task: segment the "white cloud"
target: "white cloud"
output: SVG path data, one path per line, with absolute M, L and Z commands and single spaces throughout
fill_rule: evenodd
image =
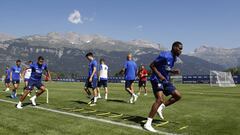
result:
M 137 27 L 136 25 L 136 29 L 140 31 L 142 31 L 143 27 L 142 25 L 138 25 Z
M 82 23 L 81 24 L 83 23 L 81 14 L 80 13 L 78 10 L 74 10 L 74 12 L 69 15 L 68 20 L 70 22 L 74 24 Z

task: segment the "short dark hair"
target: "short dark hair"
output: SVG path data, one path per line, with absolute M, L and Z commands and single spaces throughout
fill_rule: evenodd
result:
M 21 60 L 17 60 L 16 63 L 21 62 Z
M 86 57 L 91 56 L 93 57 L 93 53 L 91 52 L 90 52 L 86 54 Z
M 101 62 L 105 62 L 105 59 L 101 58 L 100 61 Z
M 32 63 L 32 61 L 30 60 L 27 62 L 25 63 L 28 64 Z
M 175 41 L 172 45 L 172 49 L 177 46 L 182 45 L 184 45 L 179 41 Z
M 39 56 L 38 58 L 38 62 L 40 60 L 44 60 L 43 56 Z

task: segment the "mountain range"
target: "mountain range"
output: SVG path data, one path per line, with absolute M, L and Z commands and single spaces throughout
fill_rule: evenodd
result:
M 168 47 L 165 47 L 158 43 L 147 41 L 141 40 L 123 41 L 114 39 L 100 35 L 84 35 L 72 32 L 64 33 L 51 32 L 45 35 L 31 35 L 17 38 L 4 34 L 0 34 L 0 68 L 3 69 L 7 65 L 13 65 L 16 59 L 20 59 L 24 61 L 35 60 L 39 55 L 43 55 L 45 57 L 50 69 L 56 72 L 64 72 L 74 74 L 79 74 L 83 76 L 87 75 L 87 64 L 88 62 L 85 58 L 85 54 L 88 52 L 93 52 L 97 60 L 101 58 L 105 59 L 110 68 L 110 75 L 113 75 L 119 72 L 121 69 L 128 53 L 133 53 L 134 59 L 138 65 L 142 64 L 149 65 L 151 61 L 155 59 L 159 55 L 160 51 L 167 50 Z M 180 58 L 182 62 L 178 62 L 176 66 L 182 70 L 182 74 L 209 74 L 209 69 L 220 70 L 224 70 L 225 68 L 224 64 L 214 62 L 206 60 L 206 57 L 201 57 L 204 51 L 198 51 L 202 49 L 195 50 L 195 54 L 187 55 L 182 55 Z

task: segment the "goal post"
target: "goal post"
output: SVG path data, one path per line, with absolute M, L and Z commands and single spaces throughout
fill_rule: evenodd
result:
M 210 70 L 210 85 L 212 86 L 227 87 L 236 87 L 236 86 L 233 79 L 231 72 L 224 72 L 212 70 L 211 72 Z

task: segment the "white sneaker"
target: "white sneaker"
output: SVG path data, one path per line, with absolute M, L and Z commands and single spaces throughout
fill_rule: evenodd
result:
M 152 126 L 148 124 L 144 124 L 144 129 L 148 130 L 148 131 L 156 133 L 157 132 Z
M 144 96 L 147 96 L 147 93 L 145 93 Z
M 136 102 L 138 98 L 138 96 L 136 94 L 134 97 L 133 95 L 134 101 L 135 102 Z
M 22 104 L 20 104 L 18 103 L 16 107 L 18 109 L 23 109 Z
M 133 104 L 134 100 L 133 96 L 132 96 L 129 101 L 130 104 Z
M 36 100 L 35 102 L 36 98 L 34 95 L 31 99 L 30 97 L 30 101 L 31 101 L 33 106 L 36 106 Z
M 96 98 L 100 99 L 103 97 L 99 96 Z
M 139 95 L 142 93 L 138 92 L 138 96 Z
M 91 106 L 96 106 L 96 103 L 92 103 L 88 106 L 93 107 Z
M 9 88 L 6 88 L 5 91 L 6 92 L 10 90 Z

